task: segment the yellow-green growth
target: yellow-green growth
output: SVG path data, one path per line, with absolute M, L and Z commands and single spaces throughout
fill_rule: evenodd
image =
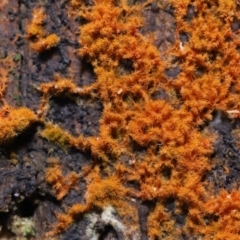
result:
M 62 148 L 66 148 L 67 144 L 68 144 L 70 139 L 70 135 L 64 131 L 63 132 L 62 128 L 57 125 L 55 125 L 51 123 L 47 123 L 45 126 L 45 129 L 40 132 L 40 136 L 46 139 L 51 142 L 55 143 L 56 144 Z

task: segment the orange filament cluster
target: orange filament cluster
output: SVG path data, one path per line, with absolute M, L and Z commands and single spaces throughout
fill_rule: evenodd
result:
M 48 50 L 53 47 L 57 46 L 60 40 L 60 38 L 55 34 L 45 34 L 43 26 L 45 18 L 46 20 L 46 16 L 44 13 L 44 8 L 34 9 L 33 16 L 31 22 L 27 25 L 26 32 L 26 37 L 31 40 L 30 48 L 34 51 L 39 52 L 37 53 L 44 51 L 44 50 Z
M 51 158 L 47 160 L 50 166 L 47 168 L 46 175 L 46 181 L 50 184 L 52 185 L 56 192 L 57 198 L 59 200 L 61 200 L 77 182 L 79 177 L 78 176 L 76 173 L 72 172 L 65 176 L 63 174 L 61 170 L 61 167 L 56 159 Z
M 14 55 L 8 55 L 10 56 L 0 58 L 0 101 L 1 105 L 0 110 L 0 129 L 1 127 L 0 136 L 0 145 L 4 145 L 9 143 L 30 126 L 39 121 L 39 120 L 36 114 L 26 107 L 16 108 L 12 106 L 6 101 L 5 96 L 7 89 L 8 82 L 8 78 L 10 73 L 14 68 Z
M 182 235 L 219 239 L 238 239 L 239 213 L 239 191 L 235 190 L 230 193 L 224 191 L 217 195 L 205 188 L 205 184 L 202 179 L 205 173 L 211 169 L 210 156 L 213 150 L 214 135 L 201 131 L 200 126 L 212 118 L 212 110 L 235 111 L 239 110 L 239 42 L 237 33 L 231 31 L 231 23 L 237 14 L 235 1 L 210 1 L 206 0 L 194 1 L 172 1 L 177 25 L 175 45 L 167 52 L 177 60 L 181 72 L 174 80 L 167 77 L 164 71 L 171 63 L 161 59 L 157 49 L 150 40 L 139 33 L 139 29 L 144 23 L 141 13 L 148 4 L 130 6 L 123 0 L 118 3 L 112 0 L 95 0 L 93 6 L 86 7 L 82 1 L 71 1 L 78 9 L 73 13 L 86 19 L 87 23 L 80 27 L 81 33 L 78 41 L 82 44 L 78 53 L 92 64 L 97 80 L 92 84 L 80 89 L 69 80 L 59 78 L 56 82 L 43 84 L 40 88 L 47 100 L 46 94 L 74 94 L 79 97 L 86 95 L 99 98 L 104 107 L 100 121 L 100 131 L 97 136 L 89 137 L 80 136 L 74 137 L 69 135 L 69 144 L 83 151 L 91 150 L 94 166 L 89 168 L 85 178 L 89 179 L 85 196 L 85 204 L 78 203 L 67 210 L 65 214 L 58 215 L 58 222 L 53 232 L 58 233 L 67 228 L 73 222 L 76 215 L 83 214 L 95 207 L 100 208 L 110 205 L 114 207 L 125 224 L 130 218 L 134 226 L 133 236 L 139 232 L 138 221 L 133 210 L 124 211 L 124 209 L 137 209 L 137 205 L 128 198 L 143 201 L 152 201 L 156 203 L 148 218 L 148 233 L 149 239 L 163 238 L 169 236 L 177 239 Z M 186 214 L 185 226 L 178 227 L 172 215 Z M 164 207 L 169 198 L 174 199 L 175 205 L 174 213 L 168 213 Z M 190 5 L 194 7 L 195 15 L 193 19 L 185 20 Z M 153 94 L 161 90 L 165 92 L 168 98 L 153 99 Z M 187 42 L 183 42 L 177 37 L 185 33 L 189 38 Z M 131 181 L 138 182 L 139 190 L 128 186 Z M 144 149 L 144 153 L 139 155 L 134 146 Z M 126 61 L 130 63 L 130 69 L 123 66 Z M 104 168 L 99 173 L 98 163 Z
M 211 119 L 214 110 L 239 113 L 240 91 L 239 66 L 240 62 L 239 45 L 239 33 L 232 30 L 231 26 L 234 18 L 239 18 L 237 2 L 233 0 L 182 0 L 171 0 L 177 27 L 175 44 L 168 50 L 169 60 L 162 60 L 159 52 L 148 37 L 142 35 L 139 30 L 144 24 L 141 12 L 152 2 L 136 5 L 128 4 L 126 0 L 95 0 L 93 6 L 85 6 L 83 1 L 71 0 L 74 11 L 68 14 L 86 19 L 87 23 L 80 27 L 79 41 L 81 48 L 77 50 L 79 55 L 92 64 L 97 81 L 80 89 L 72 80 L 57 75 L 53 82 L 41 84 L 38 89 L 43 93 L 38 112 L 46 126 L 40 133 L 42 137 L 54 142 L 61 147 L 70 146 L 82 151 L 91 152 L 92 161 L 81 173 L 75 172 L 63 175 L 60 164 L 55 162 L 46 171 L 46 181 L 53 186 L 58 200 L 62 200 L 82 176 L 87 182 L 84 203 L 77 203 L 57 216 L 58 221 L 50 234 L 57 234 L 67 229 L 79 215 L 98 210 L 110 205 L 115 208 L 123 223 L 131 225 L 131 237 L 140 235 L 139 220 L 136 214 L 140 202 L 154 203 L 147 220 L 148 234 L 149 239 L 178 239 L 182 236 L 210 239 L 239 239 L 240 209 L 240 193 L 238 188 L 229 192 L 223 189 L 220 193 L 213 192 L 204 178 L 204 174 L 212 169 L 211 156 L 216 135 L 201 130 L 202 125 Z M 81 135 L 73 136 L 59 127 L 48 122 L 45 117 L 48 110 L 50 97 L 64 95 L 75 99 L 83 97 L 98 98 L 102 102 L 103 108 L 98 135 L 89 137 Z M 7 106 L 0 109 L 1 121 L 1 129 L 0 142 L 11 139 L 37 118 L 30 110 L 23 108 L 17 110 Z M 54 34 L 47 35 L 43 29 L 44 13 L 42 8 L 34 11 L 32 20 L 26 28 L 27 38 L 32 40 L 31 46 L 32 50 L 39 52 L 57 45 L 60 39 Z M 175 80 L 170 78 L 165 73 L 165 69 L 172 66 L 172 58 L 181 70 Z M 182 226 L 177 225 L 175 215 L 185 215 L 185 220 Z M 170 198 L 174 203 L 174 208 L 171 213 L 165 207 Z M 154 98 L 154 93 L 164 92 L 167 97 Z M 5 80 L 0 85 L 0 98 L 5 90 Z M 190 7 L 194 9 L 194 17 L 188 19 L 188 12 Z M 179 38 L 182 33 L 189 39 L 184 42 Z M 129 183 L 136 183 L 135 187 Z
M 18 136 L 21 132 L 34 123 L 38 121 L 38 117 L 30 110 L 27 108 L 23 107 L 16 109 L 6 104 L 0 109 L 0 119 L 1 117 L 0 125 L 1 129 L 0 138 L 0 142 L 1 144 L 5 144 L 7 143 Z

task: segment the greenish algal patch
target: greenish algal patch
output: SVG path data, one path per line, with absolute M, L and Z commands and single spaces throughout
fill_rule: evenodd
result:
M 21 54 L 18 53 L 14 55 L 13 60 L 16 62 L 20 60 L 21 58 Z

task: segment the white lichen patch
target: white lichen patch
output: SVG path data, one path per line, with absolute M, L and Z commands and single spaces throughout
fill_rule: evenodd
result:
M 104 208 L 103 211 L 100 216 L 94 213 L 88 214 L 87 213 L 86 217 L 89 222 L 89 223 L 86 229 L 86 233 L 87 237 L 91 240 L 98 240 L 100 236 L 100 234 L 96 226 L 99 222 L 103 225 L 105 226 L 110 225 L 112 226 L 118 235 L 120 235 L 124 236 L 124 233 L 127 231 L 126 228 L 122 222 L 117 219 L 117 217 L 115 209 L 111 206 L 108 206 Z

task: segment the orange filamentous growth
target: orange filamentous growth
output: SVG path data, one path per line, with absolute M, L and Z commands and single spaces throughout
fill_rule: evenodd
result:
M 40 38 L 44 36 L 44 33 L 42 25 L 45 19 L 46 19 L 46 15 L 44 13 L 44 9 L 42 8 L 38 8 L 40 9 L 34 9 L 33 13 L 33 17 L 32 18 L 31 23 L 28 24 L 26 28 L 26 32 L 27 36 L 28 39 L 33 38 Z
M 26 29 L 26 37 L 31 40 L 30 48 L 34 51 L 38 52 L 39 53 L 45 50 L 49 50 L 50 48 L 55 47 L 57 46 L 60 40 L 60 38 L 55 34 L 51 34 L 47 35 L 44 31 L 43 26 L 42 26 L 45 19 L 46 19 L 46 14 L 45 16 L 43 7 L 38 9 L 34 9 L 32 20 L 27 26 Z
M 58 73 L 55 77 L 53 82 L 41 84 L 40 88 L 39 89 L 43 94 L 47 94 L 52 96 L 52 95 L 56 96 L 66 93 L 64 94 L 68 94 L 73 93 L 71 94 L 82 93 L 81 88 L 78 88 L 76 84 L 74 84 L 70 79 L 62 78 Z
M 126 1 L 96 0 L 92 6 L 87 7 L 80 1 L 73 0 L 72 2 L 78 15 L 86 19 L 87 23 L 81 28 L 79 41 L 82 47 L 78 53 L 92 64 L 97 80 L 92 84 L 79 90 L 71 81 L 63 79 L 42 85 L 41 90 L 44 94 L 45 102 L 51 95 L 92 93 L 101 100 L 104 109 L 100 121 L 100 130 L 98 135 L 89 137 L 69 137 L 69 144 L 83 151 L 91 151 L 94 165 L 88 167 L 85 203 L 76 203 L 64 214 L 58 215 L 58 222 L 54 232 L 59 233 L 69 227 L 78 215 L 110 205 L 116 208 L 123 220 L 132 218 L 136 205 L 128 199 L 131 191 L 130 182 L 136 183 L 136 195 L 139 201 L 154 202 L 148 217 L 148 239 L 171 237 L 177 239 L 184 235 L 188 237 L 226 239 L 229 233 L 237 240 L 239 210 L 237 205 L 239 201 L 239 191 L 225 192 L 217 196 L 204 185 L 210 184 L 204 179 L 206 174 L 212 167 L 209 159 L 213 150 L 214 134 L 207 134 L 202 129 L 203 124 L 212 118 L 213 110 L 239 111 L 239 95 L 240 91 L 239 70 L 240 57 L 238 36 L 231 32 L 231 22 L 236 11 L 235 1 L 214 1 L 206 0 L 192 1 L 186 0 L 182 1 L 172 0 L 177 26 L 176 36 L 185 32 L 190 39 L 183 43 L 178 38 L 170 53 L 174 56 L 181 71 L 175 79 L 168 79 L 165 73 L 166 62 L 162 61 L 158 51 L 151 42 L 139 33 L 139 29 L 143 24 L 141 13 L 143 6 L 127 6 Z M 191 4 L 197 13 L 191 20 L 186 21 L 186 15 Z M 154 99 L 151 93 L 164 91 L 170 98 Z M 179 226 L 176 216 L 183 216 L 183 226 Z M 232 224 L 228 227 L 224 227 L 228 222 Z M 169 200 L 172 206 L 168 208 Z M 133 222 L 137 225 L 136 217 Z
M 16 137 L 24 130 L 29 127 L 34 123 L 38 121 L 38 117 L 30 110 L 27 108 L 23 107 L 16 109 L 6 105 L 0 109 L 0 127 L 1 131 L 0 136 L 0 144 L 3 144 L 8 142 L 12 140 Z
M 0 68 L 0 76 L 1 80 L 0 85 L 0 101 L 3 101 L 3 99 L 7 86 L 7 72 L 4 68 Z
M 78 215 L 94 209 L 102 209 L 106 206 L 112 206 L 116 209 L 118 213 L 126 222 L 131 223 L 135 223 L 136 225 L 138 219 L 135 213 L 136 209 L 132 206 L 126 203 L 126 198 L 128 194 L 128 190 L 123 186 L 120 181 L 116 176 L 112 176 L 102 179 L 99 174 L 99 168 L 95 168 L 94 171 L 87 176 L 87 180 L 89 183 L 87 191 L 85 195 L 85 204 L 75 204 L 68 210 L 66 214 L 62 214 L 58 215 L 58 222 L 53 231 L 52 234 L 58 233 L 67 228 L 74 220 Z M 68 220 L 66 223 L 66 218 Z
M 30 45 L 31 49 L 39 53 L 45 50 L 49 50 L 50 48 L 55 47 L 57 46 L 60 40 L 60 38 L 55 34 L 51 34 L 45 37 L 41 38 L 35 42 L 31 43 Z
M 192 5 L 197 15 L 190 21 L 185 21 L 184 18 L 186 14 L 186 4 L 191 1 L 185 1 L 185 4 L 179 1 L 172 0 L 173 5 L 176 9 L 175 13 L 177 20 L 177 33 L 180 34 L 184 33 L 189 36 L 189 41 L 183 44 L 179 39 L 175 44 L 173 53 L 181 60 L 181 72 L 176 80 L 171 83 L 180 94 L 179 96 L 183 101 L 183 108 L 189 110 L 196 122 L 201 124 L 206 119 L 210 119 L 212 110 L 215 109 L 230 110 L 239 108 L 239 75 L 236 74 L 239 67 L 240 57 L 238 50 L 239 42 L 236 41 L 237 35 L 231 31 L 231 24 L 236 13 L 236 2 L 232 0 L 230 1 L 222 1 L 212 2 L 207 0 L 195 1 Z
M 229 193 L 223 189 L 216 198 L 211 198 L 205 205 L 205 209 L 208 214 L 212 214 L 219 221 L 210 221 L 208 226 L 206 227 L 205 232 L 206 236 L 212 236 L 215 234 L 215 239 L 231 239 L 229 240 L 239 239 L 240 214 L 240 192 L 235 190 Z
M 56 192 L 57 199 L 60 200 L 67 194 L 72 187 L 74 187 L 78 181 L 79 177 L 77 173 L 73 172 L 70 173 L 65 176 L 63 174 L 60 166 L 58 161 L 55 159 L 50 159 L 47 161 L 51 164 L 50 165 L 47 169 L 45 175 L 46 181 L 53 186 L 53 188 Z
M 174 223 L 172 219 L 171 221 L 170 215 L 166 212 L 164 210 L 162 205 L 160 204 L 158 204 L 152 213 L 149 215 L 148 220 L 148 235 L 152 240 L 155 237 L 160 238 L 158 237 L 164 238 L 165 234 L 166 234 L 165 232 L 166 228 L 168 232 L 173 231 L 174 227 Z

